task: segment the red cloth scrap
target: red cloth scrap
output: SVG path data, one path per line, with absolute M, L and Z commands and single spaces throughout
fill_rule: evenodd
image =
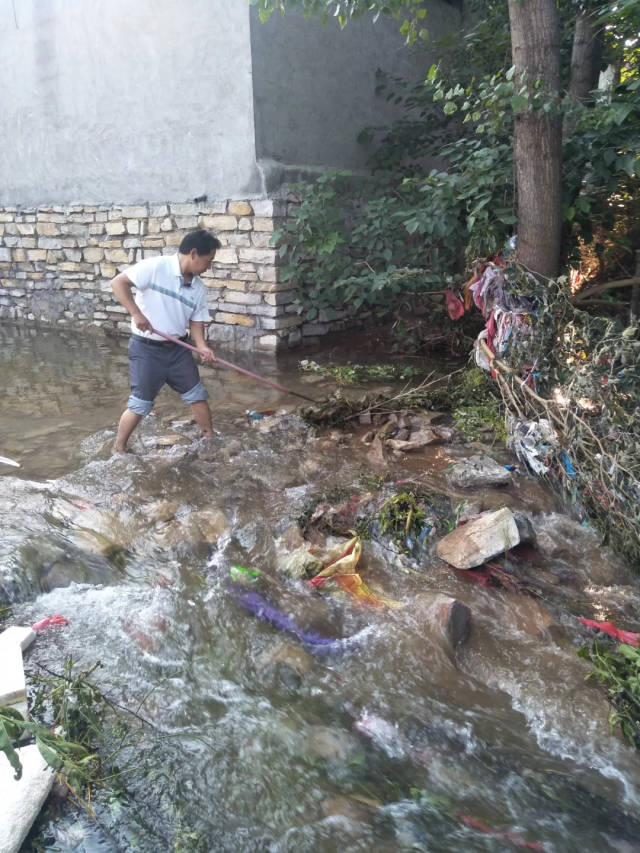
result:
M 607 634 L 622 643 L 638 647 L 640 644 L 640 633 L 635 633 L 616 628 L 611 622 L 600 622 L 579 617 L 577 617 L 580 622 L 589 627 Z

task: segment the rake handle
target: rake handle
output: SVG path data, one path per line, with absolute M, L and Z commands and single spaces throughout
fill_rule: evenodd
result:
M 233 363 L 216 356 L 215 361 L 223 366 L 227 367 L 274 388 L 284 393 L 297 396 L 312 403 L 317 404 L 317 401 L 311 398 L 273 382 Z M 183 341 L 176 337 L 152 328 L 151 331 L 171 342 L 199 354 L 198 348 L 197 348 Z

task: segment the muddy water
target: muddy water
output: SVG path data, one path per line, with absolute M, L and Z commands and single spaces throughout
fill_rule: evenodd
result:
M 562 851 L 640 850 L 640 760 L 608 727 L 606 704 L 575 652 L 587 636 L 574 616 L 611 617 L 638 631 L 638 582 L 621 573 L 614 583 L 604 555 L 588 532 L 578 530 L 547 548 L 544 570 L 557 586 L 544 602 L 473 585 L 429 554 L 413 562 L 396 554 L 386 542 L 364 542 L 362 573 L 368 583 L 404 605 L 393 611 L 361 610 L 345 599 L 319 593 L 278 571 L 282 550 L 300 543 L 295 522 L 317 497 L 337 489 L 360 494 L 372 487 L 372 470 L 358 437 L 313 434 L 295 415 L 291 399 L 225 371 L 202 371 L 214 405 L 217 435 L 202 442 L 177 398 L 165 392 L 137 435 L 130 455 L 110 457 L 113 426 L 126 399 L 126 343 L 23 332 L 2 327 L 0 454 L 20 460 L 23 468 L 1 470 L 0 580 L 3 597 L 16 603 L 11 620 L 28 624 L 52 613 L 65 614 L 70 624 L 41 634 L 28 656 L 28 668 L 59 671 L 68 654 L 82 667 L 101 662 L 93 677 L 112 700 L 144 717 L 139 745 L 121 756 L 127 792 L 115 801 L 96 801 L 96 822 L 66 804 L 59 821 L 42 824 L 47 850 L 78 851 L 434 851 L 538 849 Z M 228 571 L 233 563 L 261 570 L 263 576 L 254 588 L 306 629 L 329 637 L 354 638 L 343 653 L 320 656 L 239 608 Z M 454 654 L 433 624 L 425 594 L 436 590 L 458 598 L 472 608 L 472 636 Z M 507 504 L 528 511 L 538 525 L 556 509 L 553 499 L 524 474 L 504 491 L 483 494 L 485 505 Z M 424 477 L 434 488 L 443 485 L 445 467 L 472 448 L 442 447 L 395 464 L 386 478 Z M 295 372 L 295 359 L 276 365 L 220 353 L 312 397 L 330 390 L 330 384 Z M 277 408 L 280 416 L 251 422 L 245 410 Z M 158 446 L 157 438 L 169 434 L 179 444 Z

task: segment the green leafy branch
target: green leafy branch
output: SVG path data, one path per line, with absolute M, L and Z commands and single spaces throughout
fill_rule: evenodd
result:
M 640 750 L 640 649 L 626 644 L 620 644 L 615 652 L 596 641 L 591 649 L 582 646 L 578 651 L 579 656 L 592 662 L 594 669 L 586 678 L 594 678 L 606 688 L 608 701 L 612 708 L 609 720 L 612 729 L 618 724 L 623 735 L 630 744 Z

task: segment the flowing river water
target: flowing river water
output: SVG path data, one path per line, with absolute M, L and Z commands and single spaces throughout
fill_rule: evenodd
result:
M 349 599 L 323 594 L 277 570 L 282 550 L 302 544 L 298 519 L 322 494 L 366 491 L 375 476 L 358 435 L 311 431 L 296 415 L 296 400 L 225 369 L 201 369 L 211 396 L 216 435 L 202 441 L 178 398 L 166 390 L 132 442 L 133 454 L 110 456 L 114 426 L 128 396 L 126 341 L 0 326 L 0 454 L 20 461 L 22 468 L 0 470 L 0 602 L 13 604 L 7 623 L 30 624 L 51 614 L 65 615 L 69 624 L 41 632 L 25 659 L 28 672 L 61 670 L 70 655 L 80 668 L 101 662 L 91 678 L 112 701 L 137 713 L 141 736 L 119 758 L 126 790 L 118 797 L 95 800 L 96 821 L 68 803 L 38 827 L 44 851 L 315 851 L 623 851 L 640 851 L 640 758 L 608 725 L 608 704 L 575 651 L 592 638 L 574 617 L 610 618 L 627 629 L 638 630 L 638 579 L 621 569 L 588 530 L 559 522 L 553 497 L 524 472 L 505 489 L 484 492 L 484 506 L 506 504 L 527 511 L 540 529 L 555 518 L 555 540 L 546 548 L 544 570 L 555 592 L 543 601 L 473 584 L 432 555 L 411 561 L 376 539 L 363 542 L 362 577 L 404 606 L 393 610 L 362 610 Z M 354 637 L 339 654 L 319 655 L 239 607 L 228 570 L 235 564 L 260 570 L 264 577 L 255 587 L 304 628 L 334 638 Z M 471 608 L 471 637 L 454 651 L 435 627 L 424 595 L 437 591 L 456 598 Z M 385 475 L 390 482 L 420 475 L 445 492 L 444 469 L 471 448 L 438 446 L 400 460 Z M 297 359 L 252 359 L 221 354 L 308 396 L 322 397 L 333 389 L 333 382 L 297 371 Z M 277 408 L 278 416 L 252 422 L 245 411 Z

